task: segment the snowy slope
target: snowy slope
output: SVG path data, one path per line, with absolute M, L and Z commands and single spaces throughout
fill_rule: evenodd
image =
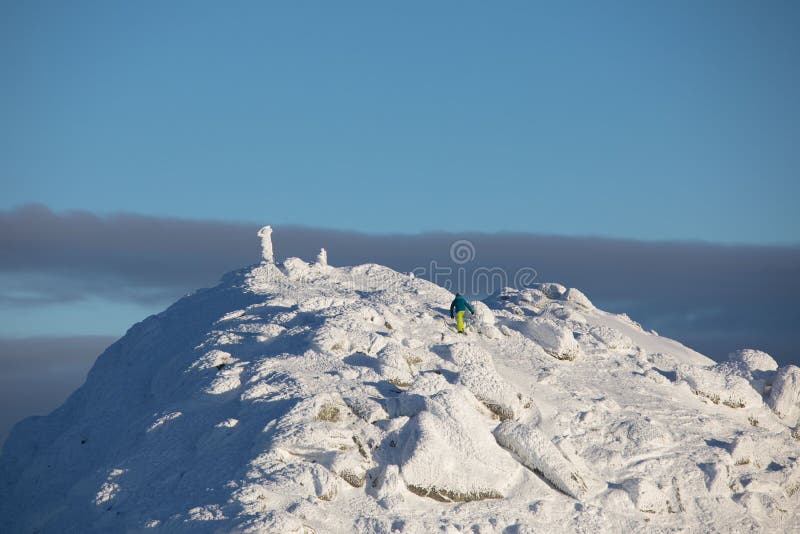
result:
M 631 319 L 597 310 L 581 292 L 550 283 L 519 291 L 509 289 L 478 304 L 466 337 L 454 332 L 446 312 L 453 295 L 437 285 L 376 265 L 333 268 L 321 256 L 315 265 L 293 258 L 278 266 L 270 261 L 226 276 L 218 287 L 189 295 L 164 312 L 137 324 L 98 359 L 85 384 L 52 414 L 17 424 L 0 457 L 0 532 L 421 532 L 644 531 L 678 529 L 705 531 L 800 531 L 800 435 L 791 432 L 800 414 L 800 379 L 795 367 L 778 370 L 767 354 L 744 350 L 721 365 L 673 341 L 645 332 Z

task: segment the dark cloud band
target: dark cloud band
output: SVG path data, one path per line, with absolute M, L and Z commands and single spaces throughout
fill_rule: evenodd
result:
M 525 268 L 534 269 L 540 281 L 556 281 L 580 288 L 605 309 L 627 312 L 648 327 L 684 341 L 716 358 L 745 345 L 770 350 L 780 361 L 798 360 L 800 346 L 794 337 L 800 317 L 796 304 L 800 298 L 800 247 L 780 246 L 724 245 L 695 242 L 647 242 L 617 239 L 523 234 L 429 233 L 417 235 L 376 235 L 301 227 L 277 227 L 273 235 L 277 257 L 299 256 L 312 260 L 321 246 L 327 248 L 331 265 L 377 262 L 406 272 L 421 268 L 429 274 L 431 262 L 454 269 L 450 276 L 439 276 L 436 281 L 458 286 L 457 269 L 464 268 L 468 277 L 475 268 L 486 267 L 513 273 Z M 176 219 L 125 214 L 104 217 L 85 212 L 55 213 L 43 206 L 31 205 L 0 213 L 0 277 L 0 305 L 41 305 L 47 300 L 69 302 L 89 295 L 163 306 L 191 289 L 213 284 L 221 274 L 259 260 L 258 224 Z M 451 247 L 455 241 L 467 241 L 472 246 L 468 263 L 451 259 Z

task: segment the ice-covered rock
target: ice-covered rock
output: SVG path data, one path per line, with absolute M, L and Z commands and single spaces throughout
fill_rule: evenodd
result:
M 546 313 L 550 316 L 568 324 L 569 323 L 585 324 L 587 321 L 586 316 L 573 307 L 560 304 L 552 305 L 547 308 Z
M 392 509 L 404 502 L 406 493 L 406 488 L 399 470 L 399 466 L 395 465 L 388 465 L 376 481 L 376 488 L 377 486 L 376 497 L 380 505 L 387 509 Z
M 369 423 L 373 423 L 378 420 L 388 418 L 388 414 L 385 409 L 380 403 L 361 392 L 357 392 L 348 396 L 343 396 L 343 400 L 350 410 L 360 418 Z
M 415 352 L 399 344 L 389 344 L 379 351 L 377 356 L 378 362 L 378 371 L 381 377 L 394 384 L 401 387 L 407 387 L 413 384 L 415 372 L 410 362 L 414 362 Z
M 519 330 L 540 345 L 546 352 L 555 357 L 562 360 L 575 360 L 581 353 L 581 349 L 571 330 L 565 326 L 560 325 L 553 321 L 543 317 L 538 317 L 527 320 Z
M 523 303 L 534 308 L 542 308 L 547 304 L 549 299 L 545 293 L 540 289 L 530 288 L 519 292 L 517 297 L 515 300 L 519 303 Z
M 775 371 L 779 368 L 777 362 L 767 353 L 762 351 L 751 349 L 741 349 L 728 354 L 728 361 L 731 362 L 741 363 L 743 367 L 751 371 L 761 371 L 766 372 Z
M 800 367 L 789 365 L 778 369 L 772 379 L 772 384 L 767 403 L 774 412 L 790 426 L 797 425 L 800 420 Z
M 513 389 L 507 382 L 500 377 L 495 368 L 490 354 L 479 348 L 468 344 L 459 343 L 450 347 L 450 356 L 459 369 L 459 382 L 469 389 L 486 407 L 502 420 L 517 419 L 526 405 L 521 394 Z
M 263 261 L 271 263 L 274 261 L 272 239 L 271 241 L 272 227 L 268 225 L 263 227 L 259 230 L 258 235 L 261 239 L 262 257 Z
M 731 472 L 731 468 L 728 464 L 720 462 L 716 462 L 703 465 L 704 479 L 708 492 L 713 495 L 728 496 L 731 492 L 730 486 Z
M 718 364 L 718 369 L 724 372 L 735 374 L 742 377 L 750 383 L 754 390 L 763 396 L 767 393 L 767 389 L 778 366 L 774 359 L 768 354 L 762 351 L 750 349 L 744 349 L 733 352 L 728 355 L 727 361 Z
M 283 264 L 283 268 L 290 280 L 301 281 L 305 279 L 309 276 L 310 266 L 309 264 L 300 258 L 294 257 L 284 259 Z
M 566 292 L 563 297 L 564 300 L 570 302 L 587 309 L 592 309 L 595 307 L 591 302 L 586 295 L 579 290 L 575 288 L 569 288 Z
M 556 283 L 537 283 L 532 285 L 533 287 L 543 292 L 546 297 L 550 299 L 559 299 L 563 297 L 567 291 L 566 287 L 560 284 Z
M 344 400 L 337 394 L 321 394 L 300 402 L 276 424 L 272 440 L 273 450 L 286 452 L 279 468 L 283 470 L 285 465 L 297 464 L 296 470 L 307 470 L 312 473 L 316 465 L 321 465 L 351 485 L 357 487 L 363 486 L 367 470 L 372 466 L 372 459 L 364 445 L 373 430 L 351 411 Z M 255 461 L 254 466 L 262 470 L 275 469 L 274 462 Z
M 779 519 L 785 517 L 787 506 L 791 507 L 793 503 L 787 503 L 785 500 L 763 492 L 745 491 L 733 496 L 734 500 L 741 506 L 754 516 L 765 518 Z
M 630 337 L 613 328 L 603 325 L 598 325 L 590 328 L 589 332 L 594 339 L 603 346 L 609 349 L 628 349 L 634 347 L 635 345 Z
M 533 426 L 510 421 L 506 421 L 498 426 L 494 431 L 494 435 L 498 443 L 503 447 L 511 451 L 519 458 L 523 465 L 536 472 L 561 491 L 574 498 L 581 499 L 587 491 L 587 482 L 576 466 L 571 463 L 552 442 Z
M 328 326 L 318 330 L 313 335 L 313 343 L 315 348 L 321 352 L 332 352 L 343 353 L 350 352 L 352 346 L 351 341 L 346 330 L 332 326 Z
M 484 302 L 477 302 L 473 304 L 474 312 L 475 310 L 474 321 L 475 327 L 479 333 L 490 339 L 499 339 L 502 335 L 496 325 L 496 318 L 490 308 Z
M 551 303 L 551 299 L 548 298 L 543 291 L 535 287 L 520 289 L 505 287 L 500 291 L 483 301 L 493 308 L 508 310 L 518 314 L 522 314 L 522 309 L 526 309 L 537 313 L 540 312 Z
M 696 395 L 706 399 L 715 404 L 720 404 L 733 408 L 757 407 L 764 403 L 761 394 L 752 387 L 751 383 L 747 378 L 743 377 L 739 367 L 735 365 L 730 365 L 726 362 L 708 367 L 682 364 L 676 368 L 676 379 L 685 381 Z
M 652 514 L 673 513 L 678 512 L 678 508 L 674 502 L 674 498 L 669 489 L 659 487 L 656 483 L 647 479 L 638 477 L 634 477 L 626 480 L 621 484 L 628 494 L 631 500 L 639 511 Z
M 327 267 L 328 265 L 328 261 L 327 252 L 325 248 L 321 248 L 317 256 L 317 265 L 321 266 L 322 267 Z
M 402 459 L 400 463 L 400 471 L 407 487 L 416 494 L 442 501 L 468 501 L 503 497 L 510 481 L 519 466 L 495 441 L 486 430 L 479 403 L 466 388 L 457 387 L 431 396 L 426 402 L 426 409 L 410 419 L 405 430 L 406 439 L 402 446 Z
M 766 461 L 769 457 L 769 452 L 763 443 L 758 443 L 749 435 L 743 434 L 736 437 L 733 441 L 730 447 L 730 458 L 734 465 L 746 465 L 750 464 L 757 467 L 764 467 L 768 462 Z
M 630 456 L 639 455 L 654 450 L 662 450 L 673 442 L 673 438 L 667 428 L 653 421 L 649 417 L 636 414 L 631 414 L 622 417 L 617 421 L 609 425 L 608 433 L 615 438 L 615 444 L 623 456 Z
M 434 371 L 418 375 L 411 387 L 407 389 L 407 394 L 417 395 L 425 397 L 429 397 L 445 390 L 451 389 L 453 386 L 440 372 Z

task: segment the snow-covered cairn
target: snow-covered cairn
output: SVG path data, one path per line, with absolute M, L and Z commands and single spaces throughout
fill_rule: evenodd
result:
M 327 254 L 325 248 L 321 248 L 319 253 L 317 257 L 317 264 L 324 267 L 328 265 Z
M 259 230 L 258 235 L 261 239 L 262 255 L 263 261 L 265 262 L 274 263 L 273 248 L 271 238 L 272 228 L 268 225 L 263 227 Z

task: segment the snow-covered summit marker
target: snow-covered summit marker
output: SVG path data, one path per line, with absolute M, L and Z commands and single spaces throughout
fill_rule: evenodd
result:
M 317 263 L 321 266 L 327 266 L 328 264 L 327 256 L 327 252 L 325 248 L 321 248 L 317 257 Z
M 271 238 L 272 229 L 270 225 L 266 225 L 259 230 L 258 235 L 261 239 L 262 257 L 264 262 L 272 263 L 274 262 L 273 249 Z

